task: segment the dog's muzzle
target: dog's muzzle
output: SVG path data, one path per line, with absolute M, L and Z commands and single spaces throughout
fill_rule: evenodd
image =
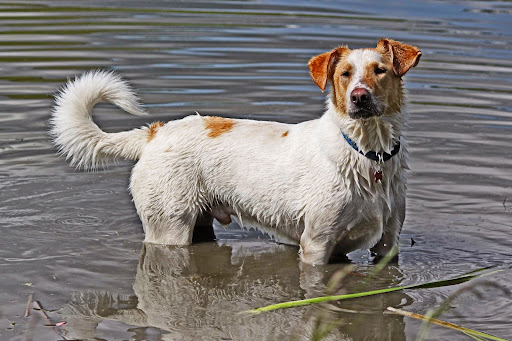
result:
M 351 110 L 348 111 L 349 116 L 354 119 L 364 119 L 369 118 L 375 116 L 379 116 L 382 114 L 375 104 L 373 96 L 367 89 L 359 87 L 353 90 L 350 95 L 350 101 L 353 105 Z

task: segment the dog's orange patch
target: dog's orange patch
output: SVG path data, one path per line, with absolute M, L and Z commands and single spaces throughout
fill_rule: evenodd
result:
M 236 120 L 226 118 L 211 116 L 203 118 L 206 124 L 204 128 L 210 130 L 206 136 L 213 138 L 217 137 L 231 130 L 236 123 Z
M 289 131 L 285 131 L 282 135 L 282 137 L 286 137 L 288 135 Z
M 152 140 L 156 135 L 156 134 L 158 131 L 158 129 L 164 125 L 164 123 L 160 121 L 159 121 L 152 123 L 149 127 L 149 131 L 148 142 Z
M 333 102 L 339 110 L 339 112 L 344 113 L 346 112 L 346 89 L 352 79 L 353 73 L 353 69 L 351 65 L 346 61 L 344 56 L 335 67 L 333 74 L 331 83 L 333 87 L 332 98 Z M 343 76 L 346 72 L 349 76 Z M 348 55 L 347 51 L 344 55 Z

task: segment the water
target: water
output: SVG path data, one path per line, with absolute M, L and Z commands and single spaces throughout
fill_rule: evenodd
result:
M 382 313 L 388 305 L 423 314 L 437 306 L 462 286 L 402 292 L 321 306 L 272 312 L 245 319 L 235 313 L 266 304 L 323 295 L 328 279 L 342 264 L 313 268 L 298 264 L 296 248 L 278 245 L 253 231 L 217 229 L 218 241 L 179 248 L 142 245 L 142 229 L 127 190 L 131 163 L 123 162 L 103 172 L 87 173 L 75 171 L 56 155 L 46 134 L 52 95 L 66 79 L 87 70 L 101 68 L 116 69 L 137 88 L 152 115 L 151 119 L 127 116 L 110 106 L 100 106 L 96 119 L 107 131 L 121 131 L 157 120 L 172 120 L 197 112 L 234 117 L 274 120 L 291 123 L 316 118 L 322 113 L 324 96 L 309 78 L 306 63 L 310 57 L 344 43 L 354 48 L 374 46 L 379 38 L 385 36 L 421 47 L 423 59 L 406 77 L 411 116 L 408 140 L 412 156 L 406 222 L 402 233 L 399 264 L 386 267 L 366 289 L 373 289 L 445 278 L 486 266 L 512 264 L 512 171 L 512 51 L 512 3 L 496 1 L 411 1 L 405 4 L 376 1 L 221 1 L 199 2 L 149 1 L 10 1 L 0 3 L 0 88 L 2 108 L 0 119 L 0 339 L 25 340 L 89 339 L 102 340 L 305 340 L 331 320 L 337 325 L 326 340 L 414 340 L 421 327 L 418 321 Z M 451 322 L 512 339 L 512 299 L 501 288 L 512 290 L 510 270 L 486 279 L 501 287 L 487 285 L 454 301 L 441 318 Z M 350 254 L 354 272 L 345 278 L 343 292 L 352 292 L 373 267 L 365 251 Z M 28 319 L 23 317 L 29 293 L 47 309 L 52 322 L 67 321 L 65 326 L 54 331 L 35 310 Z M 462 340 L 466 336 L 440 327 L 431 328 L 429 340 Z

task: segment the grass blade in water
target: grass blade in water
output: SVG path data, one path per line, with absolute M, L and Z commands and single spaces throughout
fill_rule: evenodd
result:
M 479 271 L 473 271 L 447 280 L 435 281 L 426 283 L 387 288 L 350 294 L 336 295 L 324 296 L 301 300 L 284 302 L 261 307 L 246 311 L 246 313 L 256 314 L 272 310 L 289 308 L 321 303 L 324 302 L 342 300 L 362 297 L 409 289 L 433 288 L 449 286 L 463 283 L 478 277 L 490 275 L 503 270 L 497 270 L 487 273 L 482 273 Z

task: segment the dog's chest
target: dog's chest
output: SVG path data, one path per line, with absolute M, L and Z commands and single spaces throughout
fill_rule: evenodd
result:
M 380 239 L 387 223 L 397 209 L 396 204 L 399 194 L 391 188 L 387 191 L 388 184 L 383 182 L 376 185 L 371 192 L 362 192 L 353 188 L 349 201 L 341 201 L 341 203 L 337 220 L 338 239 L 343 241 L 345 246 L 350 245 L 349 249 L 366 248 L 370 248 Z
M 377 221 L 381 222 L 388 219 L 396 208 L 396 203 L 400 201 L 405 187 L 400 160 L 396 159 L 386 164 L 377 165 L 374 161 L 362 160 L 366 162 L 357 164 L 353 169 L 348 170 L 342 169 L 340 173 L 346 175 L 341 177 L 339 205 L 340 218 L 345 225 L 356 225 L 360 222 L 368 222 Z

